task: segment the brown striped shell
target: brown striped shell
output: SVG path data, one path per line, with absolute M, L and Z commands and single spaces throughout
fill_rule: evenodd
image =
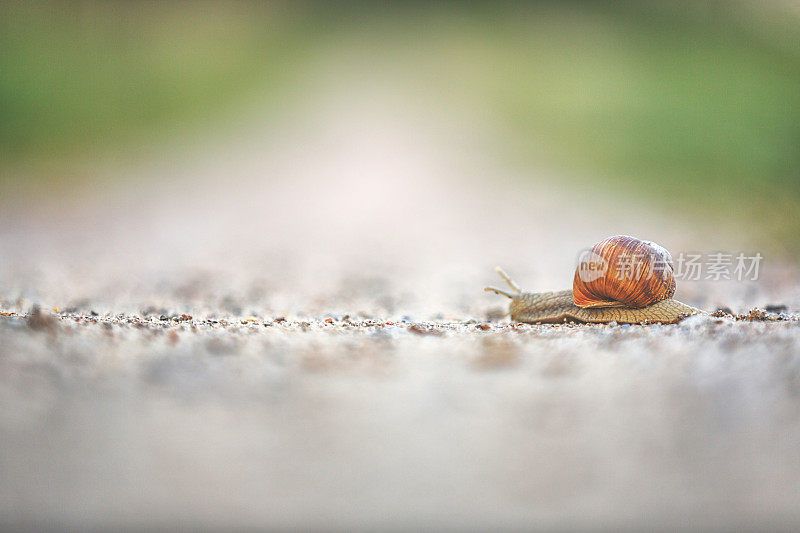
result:
M 673 270 L 673 261 L 668 251 L 655 243 L 628 236 L 620 235 L 607 238 L 599 242 L 580 256 L 573 283 L 573 300 L 576 305 L 583 308 L 618 307 L 641 308 L 672 297 L 676 287 Z

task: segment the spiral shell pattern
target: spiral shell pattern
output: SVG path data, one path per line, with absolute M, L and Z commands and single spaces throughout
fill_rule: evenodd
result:
M 667 250 L 655 243 L 623 235 L 618 235 L 602 240 L 580 256 L 573 282 L 573 300 L 575 305 L 582 308 L 624 307 L 636 309 L 648 306 L 673 296 L 676 286 L 672 257 Z

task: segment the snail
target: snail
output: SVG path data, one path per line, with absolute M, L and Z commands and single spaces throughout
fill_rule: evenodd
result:
M 513 294 L 494 287 L 484 289 L 510 298 L 510 316 L 513 321 L 532 323 L 558 323 L 570 320 L 587 323 L 603 323 L 612 322 L 632 324 L 645 323 L 675 323 L 689 316 L 706 312 L 673 299 L 676 286 L 671 255 L 665 249 L 655 243 L 628 236 L 620 235 L 607 238 L 580 255 L 571 290 L 537 293 L 523 292 L 499 266 L 495 269 L 513 290 Z

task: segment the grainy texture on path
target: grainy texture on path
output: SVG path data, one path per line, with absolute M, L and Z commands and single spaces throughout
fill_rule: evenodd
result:
M 677 298 L 700 308 L 727 305 L 738 313 L 769 304 L 787 305 L 783 320 L 763 322 L 701 316 L 670 326 L 515 325 L 503 318 L 507 300 L 480 291 L 496 281 L 491 267 L 500 263 L 528 290 L 568 289 L 578 251 L 604 237 L 621 232 L 655 240 L 674 252 L 751 246 L 729 232 L 682 223 L 630 200 L 623 211 L 596 190 L 563 191 L 543 172 L 500 171 L 491 144 L 478 134 L 491 126 L 473 124 L 346 87 L 276 132 L 251 131 L 207 149 L 125 170 L 134 186 L 98 185 L 80 197 L 32 206 L 3 206 L 0 223 L 0 529 L 225 528 L 403 529 L 420 525 L 438 529 L 796 529 L 800 524 L 800 339 L 798 282 L 792 269 L 767 261 L 759 283 L 679 283 Z

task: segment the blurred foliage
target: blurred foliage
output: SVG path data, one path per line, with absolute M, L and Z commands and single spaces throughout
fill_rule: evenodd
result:
M 387 64 L 435 97 L 492 115 L 509 129 L 508 152 L 528 164 L 541 161 L 565 169 L 564 175 L 587 176 L 646 200 L 663 202 L 673 211 L 724 225 L 729 217 L 769 238 L 774 249 L 800 256 L 800 132 L 800 18 L 787 4 L 708 2 L 630 3 L 501 2 L 372 4 L 366 3 L 113 3 L 0 3 L 0 153 L 7 162 L 66 158 L 80 152 L 99 153 L 146 138 L 174 136 L 175 128 L 208 123 L 255 90 L 262 95 L 292 88 L 287 75 L 319 54 L 347 45 L 359 51 L 363 61 Z
M 302 43 L 295 38 L 302 35 L 282 13 L 279 6 L 217 3 L 99 2 L 8 2 L 0 4 L 0 49 L 0 149 L 7 160 L 47 159 L 86 152 L 95 154 L 151 136 L 167 138 L 183 125 L 202 125 L 223 112 L 255 86 L 265 95 L 281 79 L 282 72 L 295 62 Z
M 633 197 L 667 205 L 667 210 L 711 224 L 754 229 L 772 250 L 800 257 L 800 118 L 800 13 L 760 4 L 675 2 L 671 3 L 547 3 L 516 5 L 510 10 L 486 9 L 471 21 L 439 24 L 417 45 L 438 77 L 445 80 L 448 99 L 463 94 L 475 106 L 489 109 L 511 127 L 514 151 L 525 161 L 547 162 L 568 171 L 562 175 L 585 176 Z M 570 185 L 580 192 L 581 180 L 575 177 Z M 439 46 L 429 46 L 435 32 Z M 603 207 L 624 210 L 624 205 Z

